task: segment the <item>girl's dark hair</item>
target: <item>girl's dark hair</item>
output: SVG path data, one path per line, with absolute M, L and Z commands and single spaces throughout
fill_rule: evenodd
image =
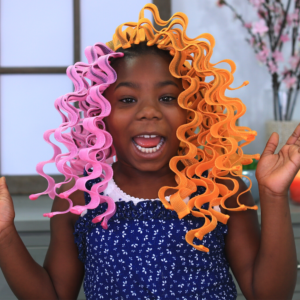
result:
M 114 65 L 119 61 L 127 58 L 131 58 L 144 55 L 158 55 L 162 57 L 164 57 L 170 60 L 170 62 L 173 57 L 169 52 L 170 51 L 163 50 L 158 48 L 157 45 L 149 46 L 147 46 L 147 42 L 142 42 L 139 44 L 132 44 L 130 48 L 125 48 L 127 49 L 120 48 L 115 51 L 115 52 L 119 52 L 124 53 L 124 57 L 118 58 L 112 58 L 110 61 L 112 66 L 116 66 Z

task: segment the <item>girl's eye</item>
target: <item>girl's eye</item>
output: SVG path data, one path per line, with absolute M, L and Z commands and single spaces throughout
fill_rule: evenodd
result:
M 159 100 L 162 102 L 171 102 L 175 100 L 176 100 L 176 98 L 171 96 L 163 96 L 165 97 L 161 97 Z
M 136 101 L 132 98 L 124 98 L 120 100 L 121 102 L 126 103 L 133 103 Z

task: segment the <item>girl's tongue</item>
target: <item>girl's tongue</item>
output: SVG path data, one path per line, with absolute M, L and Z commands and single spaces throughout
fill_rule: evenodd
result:
M 156 147 L 159 143 L 161 139 L 161 137 L 159 136 L 146 138 L 146 137 L 137 136 L 139 137 L 134 137 L 133 139 L 136 144 L 144 148 L 149 148 Z

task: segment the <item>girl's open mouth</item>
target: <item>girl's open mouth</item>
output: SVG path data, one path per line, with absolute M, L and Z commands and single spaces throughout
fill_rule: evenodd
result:
M 165 141 L 165 138 L 161 136 L 155 135 L 140 135 L 133 138 L 133 143 L 138 150 L 144 153 L 154 153 L 156 152 L 161 148 Z

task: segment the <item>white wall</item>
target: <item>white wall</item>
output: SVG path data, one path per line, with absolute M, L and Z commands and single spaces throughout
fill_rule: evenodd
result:
M 60 95 L 72 91 L 72 85 L 66 75 L 54 74 L 52 75 L 1 75 L 1 175 L 12 175 L 36 174 L 35 167 L 38 162 L 50 159 L 53 155 L 52 148 L 43 139 L 43 132 L 48 129 L 58 127 L 62 119 L 54 108 L 54 100 Z M 30 0 L 1 0 L 1 66 L 9 67 L 42 66 L 67 66 L 73 62 L 73 27 L 72 0 L 61 1 L 57 0 L 46 1 Z M 55 173 L 55 168 L 52 164 L 45 168 L 46 172 Z
M 247 105 L 247 111 L 240 121 L 240 126 L 247 126 L 258 132 L 258 136 L 254 142 L 244 148 L 244 153 L 262 153 L 266 141 L 264 125 L 266 120 L 273 118 L 273 111 L 271 93 L 271 78 L 265 66 L 260 66 L 257 61 L 253 50 L 245 40 L 246 32 L 242 27 L 239 21 L 234 19 L 231 11 L 226 7 L 217 8 L 216 1 L 198 0 L 181 1 L 183 0 L 172 0 L 172 13 L 179 11 L 185 12 L 189 19 L 189 23 L 187 33 L 190 37 L 195 37 L 202 33 L 207 32 L 212 34 L 216 41 L 215 49 L 212 58 L 212 62 L 217 62 L 224 59 L 231 59 L 236 63 L 237 69 L 235 75 L 235 80 L 231 87 L 238 87 L 246 80 L 250 81 L 249 85 L 239 90 L 227 93 L 228 96 L 238 97 Z M 237 10 L 247 17 L 247 21 L 255 21 L 255 16 L 252 7 L 248 5 L 246 0 L 228 0 Z M 299 99 L 294 114 L 294 119 L 300 120 L 300 108 Z
M 82 27 L 81 30 L 82 35 L 81 48 L 81 59 L 85 62 L 84 49 L 88 46 L 93 45 L 98 42 L 104 43 L 112 40 L 112 37 L 117 27 L 121 24 L 130 21 L 137 22 L 139 13 L 143 6 L 148 3 L 152 3 L 152 0 L 115 0 L 111 1 L 87 0 L 89 1 L 81 0 Z M 145 17 L 151 18 L 151 14 L 146 11 L 145 13 Z
M 0 115 L 1 121 L 1 168 L 0 173 L 4 175 L 32 175 L 37 174 L 35 169 L 38 162 L 48 160 L 53 156 L 53 150 L 43 139 L 43 134 L 46 130 L 59 127 L 61 121 L 61 117 L 54 107 L 54 101 L 58 97 L 73 90 L 71 82 L 66 75 L 58 74 L 51 75 L 0 75 L 1 91 Z M 0 47 L 0 64 L 5 67 L 22 66 L 67 66 L 73 63 L 73 13 L 72 0 L 49 0 L 45 1 L 35 0 L 0 0 L 1 9 L 0 16 L 1 20 Z M 84 57 L 84 47 L 100 42 L 110 41 L 117 26 L 126 21 L 137 21 L 140 9 L 147 3 L 152 2 L 148 0 L 116 0 L 112 1 L 94 0 L 81 0 L 81 40 L 82 60 L 86 61 Z M 54 164 L 45 165 L 44 171 L 49 174 L 59 174 Z M 65 153 L 67 148 L 61 147 Z

